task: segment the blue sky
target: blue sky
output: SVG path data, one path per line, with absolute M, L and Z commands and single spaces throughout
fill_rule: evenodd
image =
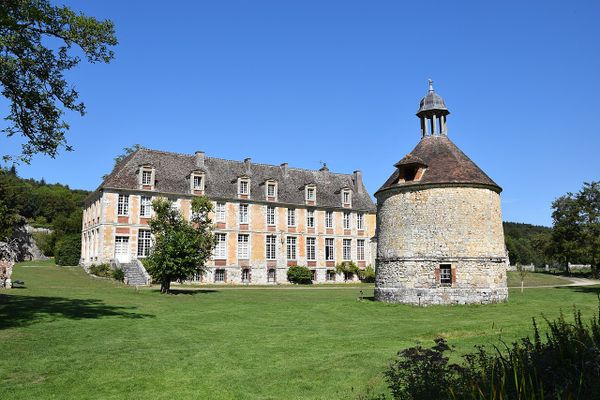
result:
M 68 75 L 88 108 L 87 116 L 67 115 L 72 128 L 68 136 L 76 151 L 55 158 L 36 156 L 30 166 L 19 166 L 19 175 L 68 184 L 74 188 L 95 189 L 123 147 L 138 143 L 150 148 L 186 153 L 203 150 L 210 156 L 277 164 L 286 162 L 295 167 L 318 168 L 322 160 L 335 172 L 362 170 L 367 188 L 373 194 L 393 171 L 393 164 L 411 150 L 420 139 L 416 112 L 430 77 L 452 113 L 448 119 L 449 137 L 503 188 L 502 201 L 504 220 L 551 225 L 551 201 L 568 191 L 577 191 L 584 181 L 600 180 L 600 114 L 600 44 L 599 3 L 532 1 L 472 2 L 322 1 L 174 1 L 169 2 L 131 1 L 69 2 L 65 3 L 95 17 L 114 20 L 120 44 L 115 49 L 116 59 L 108 65 L 82 64 Z M 1 153 L 17 151 L 16 139 L 0 139 Z M 6 114 L 6 103 L 0 100 L 0 112 Z

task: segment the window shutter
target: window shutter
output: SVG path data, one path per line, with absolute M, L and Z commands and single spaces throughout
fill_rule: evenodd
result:
M 456 269 L 455 267 L 451 267 L 451 276 L 452 284 L 454 285 L 456 281 Z
M 435 269 L 435 280 L 436 284 L 439 284 L 441 282 L 440 277 L 440 268 L 438 265 Z

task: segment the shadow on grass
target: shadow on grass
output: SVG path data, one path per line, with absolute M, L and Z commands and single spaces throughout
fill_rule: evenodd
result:
M 559 287 L 555 288 L 558 289 L 565 290 L 565 289 L 580 293 L 597 294 L 595 295 L 600 296 L 600 286 L 564 286 L 563 287 Z
M 190 295 L 207 294 L 216 293 L 220 292 L 218 290 L 204 289 L 171 289 L 169 293 L 169 294 L 174 295 Z M 156 293 L 160 293 L 160 289 L 154 289 L 156 290 L 151 290 Z
M 9 328 L 29 325 L 50 317 L 79 320 L 84 319 L 94 319 L 106 317 L 117 317 L 135 319 L 154 317 L 154 315 L 131 312 L 137 308 L 107 305 L 102 300 L 94 299 L 76 299 L 57 297 L 25 296 L 0 294 L 0 330 Z

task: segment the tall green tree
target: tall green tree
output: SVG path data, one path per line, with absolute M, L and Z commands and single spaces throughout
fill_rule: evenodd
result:
M 209 258 L 215 245 L 215 240 L 212 230 L 212 221 L 207 217 L 212 208 L 212 203 L 204 196 L 194 198 L 192 202 L 192 217 L 188 222 L 168 199 L 158 199 L 152 202 L 154 216 L 150 222 L 151 231 L 154 237 L 154 241 L 151 251 L 144 264 L 154 281 L 160 282 L 161 288 L 161 293 L 169 293 L 171 282 L 189 279 L 195 274 L 204 272 L 206 262 Z
M 556 199 L 552 204 L 553 211 L 552 215 L 553 219 L 552 242 L 551 250 L 554 257 L 566 265 L 570 262 L 577 263 L 590 264 L 594 275 L 597 276 L 600 268 L 600 182 L 584 183 L 583 188 L 577 194 L 569 193 Z
M 2 0 L 0 7 L 0 83 L 3 96 L 9 100 L 9 111 L 5 119 L 10 122 L 3 132 L 9 137 L 19 135 L 24 137 L 21 154 L 15 158 L 28 163 L 34 154 L 40 153 L 55 157 L 62 146 L 71 151 L 65 137 L 70 125 L 62 118 L 65 109 L 84 115 L 86 106 L 78 100 L 79 94 L 65 79 L 64 73 L 79 64 L 81 58 L 73 53 L 73 48 L 78 47 L 90 63 L 102 62 L 109 63 L 115 55 L 109 47 L 117 45 L 113 22 L 109 20 L 99 20 L 76 12 L 65 6 L 53 6 L 49 0 Z M 5 160 L 15 159 L 9 155 L 2 155 Z

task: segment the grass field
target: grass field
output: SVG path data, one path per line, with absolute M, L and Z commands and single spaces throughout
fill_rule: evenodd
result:
M 499 343 L 499 338 L 508 341 L 530 333 L 531 317 L 544 313 L 551 318 L 557 316 L 560 308 L 569 313 L 575 303 L 588 318 L 597 310 L 596 287 L 573 287 L 512 290 L 509 302 L 505 304 L 419 308 L 357 300 L 359 290 L 372 294 L 369 287 L 294 290 L 284 289 L 180 289 L 176 295 L 161 295 L 153 289 L 136 290 L 113 282 L 89 277 L 79 268 L 57 268 L 45 262 L 33 266 L 16 266 L 12 278 L 25 280 L 26 288 L 0 292 L 0 399 L 352 399 L 371 384 L 381 385 L 380 373 L 398 350 L 413 345 L 418 341 L 428 344 L 434 337 L 443 336 L 456 346 L 457 354 L 472 350 L 474 344 Z M 537 277 L 547 282 L 552 276 Z

